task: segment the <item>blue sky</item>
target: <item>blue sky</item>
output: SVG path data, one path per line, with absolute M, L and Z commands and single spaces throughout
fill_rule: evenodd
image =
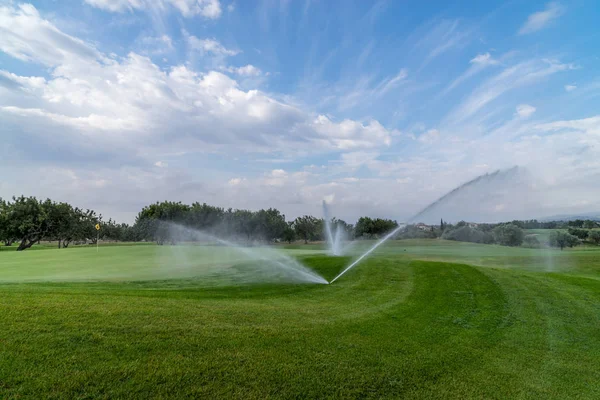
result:
M 520 164 L 532 172 L 534 191 L 524 194 L 535 207 L 521 207 L 522 216 L 537 217 L 553 213 L 600 211 L 597 183 L 600 169 L 600 31 L 597 26 L 600 10 L 596 1 L 548 2 L 544 1 L 478 2 L 341 1 L 99 0 L 18 2 L 0 0 L 0 163 L 0 197 L 23 193 L 67 201 L 130 222 L 142 205 L 159 200 L 200 201 L 235 208 L 279 207 L 290 218 L 307 213 L 318 214 L 321 200 L 329 200 L 336 215 L 351 220 L 365 214 L 405 219 L 454 187 L 484 173 Z M 500 218 L 506 208 L 501 199 L 489 210 Z

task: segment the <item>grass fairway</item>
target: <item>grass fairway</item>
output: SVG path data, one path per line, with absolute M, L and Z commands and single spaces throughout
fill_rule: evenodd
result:
M 559 252 L 434 241 L 400 241 L 386 246 L 331 285 L 233 284 L 228 274 L 205 274 L 215 268 L 214 248 L 193 249 L 194 268 L 175 260 L 168 249 L 146 246 L 91 249 L 72 249 L 0 254 L 0 398 L 162 398 L 185 397 L 220 398 L 476 398 L 600 398 L 600 251 L 593 249 Z M 317 246 L 286 250 L 331 280 L 351 259 L 323 256 Z M 230 255 L 217 269 L 231 270 L 240 260 Z M 67 278 L 86 282 L 59 282 Z

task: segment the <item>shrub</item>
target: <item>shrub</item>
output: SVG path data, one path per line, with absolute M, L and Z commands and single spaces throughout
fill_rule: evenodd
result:
M 600 245 L 600 231 L 596 230 L 589 231 L 588 238 L 591 242 L 597 244 L 595 245 Z
M 466 225 L 457 225 L 456 229 L 446 230 L 442 236 L 443 239 L 458 241 L 477 243 L 482 243 L 489 244 L 494 243 L 494 239 L 492 235 L 486 232 L 483 232 L 475 228 L 472 228 Z
M 533 248 L 537 248 L 541 247 L 541 243 L 537 237 L 536 235 L 526 235 L 523 240 L 523 245 L 524 247 Z
M 493 229 L 493 235 L 496 243 L 507 246 L 519 246 L 523 243 L 524 237 L 524 233 L 522 229 L 515 225 L 511 223 L 508 224 L 500 225 Z
M 588 238 L 589 231 L 587 229 L 573 228 L 568 228 L 568 233 L 582 240 L 584 240 Z
M 562 251 L 564 247 L 573 247 L 579 245 L 580 241 L 577 237 L 568 233 L 560 231 L 554 231 L 550 236 L 549 242 L 550 246 L 555 247 L 559 247 Z

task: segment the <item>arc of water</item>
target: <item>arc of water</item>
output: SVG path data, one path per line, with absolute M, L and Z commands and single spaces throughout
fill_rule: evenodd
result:
M 380 240 L 367 251 L 363 254 L 346 268 L 343 271 L 330 281 L 330 284 L 334 282 L 357 264 L 371 253 L 382 244 L 406 226 L 406 224 L 400 224 L 400 225 Z
M 180 225 L 169 223 L 170 229 L 177 233 L 184 232 L 198 238 L 208 239 L 217 242 L 245 255 L 249 258 L 255 260 L 264 260 L 273 263 L 282 269 L 281 271 L 294 275 L 302 280 L 314 283 L 328 284 L 327 280 L 322 277 L 313 271 L 307 268 L 299 262 L 284 254 L 271 250 L 266 254 L 249 249 L 232 242 L 220 238 L 211 234 L 201 231 L 185 227 Z

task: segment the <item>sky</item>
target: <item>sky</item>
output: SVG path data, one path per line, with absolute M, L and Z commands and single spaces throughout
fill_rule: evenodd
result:
M 118 221 L 132 222 L 143 205 L 165 200 L 207 203 L 224 207 L 255 209 L 277 207 L 290 219 L 306 214 L 320 215 L 323 199 L 331 203 L 332 214 L 352 222 L 362 215 L 405 220 L 452 189 L 483 174 L 520 165 L 531 173 L 535 195 L 527 191 L 511 192 L 511 204 L 522 201 L 523 217 L 600 211 L 600 31 L 597 24 L 600 14 L 597 0 L 547 1 L 488 1 L 160 0 L 50 0 L 28 3 L 0 0 L 0 197 L 32 195 L 94 209 Z M 506 205 L 496 196 L 491 219 L 501 218 Z

